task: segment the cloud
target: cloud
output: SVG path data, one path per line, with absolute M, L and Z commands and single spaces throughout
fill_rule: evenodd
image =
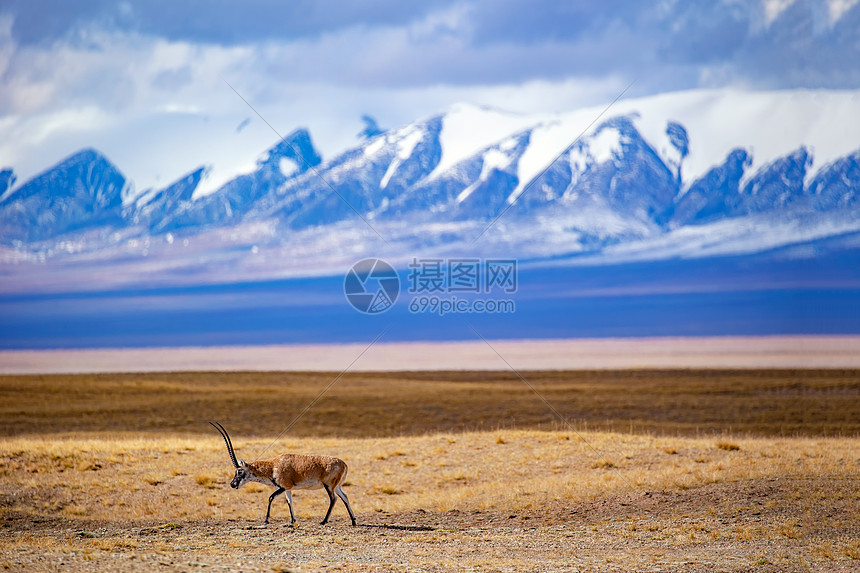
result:
M 180 90 L 201 77 L 201 64 L 180 50 L 199 54 L 241 49 L 254 55 L 232 71 L 274 85 L 318 83 L 354 88 L 378 87 L 396 89 L 444 85 L 483 86 L 535 81 L 598 80 L 618 75 L 637 80 L 637 93 L 650 93 L 722 82 L 774 88 L 805 87 L 855 87 L 858 82 L 860 4 L 855 0 L 730 0 L 690 3 L 671 0 L 606 0 L 598 3 L 549 0 L 537 3 L 520 0 L 436 0 L 414 4 L 391 0 L 349 2 L 256 0 L 249 2 L 191 0 L 186 2 L 95 0 L 83 3 L 40 0 L 11 0 L 0 9 L 13 22 L 7 36 L 16 48 L 2 79 L 16 84 L 21 93 L 38 89 L 43 77 L 64 85 L 62 96 L 51 90 L 24 99 L 34 107 L 47 96 L 65 98 L 79 84 L 86 88 L 105 87 L 110 95 L 123 85 L 99 86 L 100 80 L 127 82 L 122 71 L 108 61 L 118 52 L 137 57 L 122 64 L 148 59 L 150 67 L 157 63 L 146 48 L 173 52 L 158 69 L 130 70 L 148 75 L 149 86 L 166 91 Z M 82 73 L 76 81 L 65 82 L 63 70 L 51 70 L 49 60 L 55 55 Z M 119 95 L 119 106 L 130 94 L 127 89 Z
M 152 81 L 152 85 L 159 89 L 167 91 L 176 91 L 188 85 L 192 80 L 191 66 L 187 64 L 176 68 L 167 69 L 157 72 Z
M 534 56 L 540 55 L 539 46 L 545 46 L 545 57 L 532 57 L 531 73 L 541 77 L 559 77 L 558 58 L 565 60 L 567 77 L 585 76 L 592 77 L 609 72 L 633 76 L 651 92 L 679 87 L 698 87 L 719 77 L 720 82 L 772 88 L 857 87 L 860 64 L 860 45 L 857 41 L 857 31 L 860 27 L 860 3 L 855 0 L 783 0 L 694 2 L 608 0 L 598 3 L 575 3 L 553 0 L 536 5 L 520 0 L 505 0 L 474 3 L 472 35 L 476 53 L 494 46 L 517 46 Z
M 368 28 L 403 25 L 439 8 L 452 4 L 452 0 L 426 0 L 420 3 L 397 0 L 355 0 L 348 2 L 337 0 L 251 0 L 240 2 L 233 0 L 140 0 L 136 1 L 102 0 L 88 0 L 84 2 L 68 2 L 61 0 L 8 0 L 3 11 L 14 16 L 13 37 L 21 45 L 50 45 L 59 38 L 75 39 L 93 27 L 157 37 L 172 41 L 219 44 L 224 46 L 310 37 L 354 27 Z
M 99 145 L 136 179 L 155 185 L 187 172 L 199 161 L 232 161 L 245 166 L 277 138 L 261 121 L 236 129 L 251 112 L 222 81 L 227 80 L 283 133 L 305 125 L 328 157 L 356 140 L 364 113 L 391 127 L 434 113 L 459 100 L 526 112 L 561 111 L 609 101 L 634 79 L 631 96 L 700 87 L 741 86 L 772 89 L 805 87 L 854 88 L 860 86 L 859 0 L 716 0 L 707 3 L 672 0 L 605 0 L 598 2 L 499 0 L 429 0 L 419 3 L 394 0 L 342 2 L 334 0 L 169 1 L 159 0 L 65 2 L 60 0 L 5 0 L 0 7 L 0 142 L 1 162 L 14 164 L 23 181 L 27 174 L 83 146 Z M 158 142 L 181 141 L 181 155 Z M 87 110 L 82 121 L 71 121 L 77 110 Z

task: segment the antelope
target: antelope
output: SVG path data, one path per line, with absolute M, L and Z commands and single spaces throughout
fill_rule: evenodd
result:
M 329 497 L 330 505 L 321 525 L 325 525 L 328 521 L 336 501 L 335 494 L 343 501 L 351 519 L 352 525 L 356 526 L 356 519 L 346 494 L 341 487 L 347 477 L 348 465 L 342 460 L 334 457 L 318 455 L 284 454 L 268 460 L 263 460 L 247 463 L 243 460 L 237 461 L 230 438 L 226 430 L 218 422 L 209 422 L 221 434 L 226 444 L 229 456 L 236 470 L 235 475 L 231 482 L 231 487 L 236 490 L 248 482 L 254 481 L 277 488 L 269 497 L 267 511 L 264 523 L 268 524 L 273 500 L 280 494 L 284 493 L 290 510 L 291 524 L 295 528 L 296 520 L 293 509 L 291 489 L 315 489 L 324 488 Z

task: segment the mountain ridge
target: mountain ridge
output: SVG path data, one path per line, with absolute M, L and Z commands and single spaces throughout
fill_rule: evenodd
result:
M 860 207 L 860 113 L 840 117 L 845 110 L 860 110 L 860 92 L 825 94 L 804 92 L 748 94 L 726 91 L 655 96 L 618 104 L 595 123 L 593 109 L 552 116 L 523 117 L 465 103 L 398 128 L 366 137 L 354 147 L 324 161 L 306 129 L 299 128 L 266 150 L 253 171 L 234 177 L 210 195 L 196 193 L 209 167 L 199 166 L 161 190 L 147 190 L 128 201 L 131 184 L 107 158 L 95 150 L 83 149 L 15 188 L 12 169 L 0 171 L 0 242 L 24 254 L 38 251 L 49 258 L 66 254 L 53 243 L 76 241 L 76 252 L 86 251 L 103 260 L 142 252 L 140 244 L 172 237 L 160 254 L 170 258 L 174 234 L 199 242 L 213 241 L 213 251 L 245 261 L 247 249 L 281 251 L 290 245 L 324 253 L 333 248 L 338 257 L 357 247 L 354 232 L 343 234 L 344 226 L 361 229 L 366 221 L 402 247 L 396 254 L 446 245 L 462 250 L 471 234 L 505 212 L 497 247 L 517 256 L 597 255 L 622 245 L 688 235 L 715 233 L 709 240 L 728 244 L 751 232 L 745 220 L 755 221 L 763 248 L 776 238 L 787 244 L 794 240 L 784 229 L 798 227 L 797 241 L 807 240 L 804 229 L 825 229 L 829 219 L 839 220 L 838 232 L 850 231 Z M 781 126 L 780 113 L 811 110 L 777 134 L 758 134 L 757 126 Z M 691 247 L 684 256 L 697 256 Z

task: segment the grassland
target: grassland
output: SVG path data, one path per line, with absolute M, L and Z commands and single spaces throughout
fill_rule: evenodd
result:
M 668 371 L 528 372 L 525 377 L 572 425 L 562 425 L 535 394 L 513 374 L 496 372 L 440 372 L 347 374 L 278 441 L 272 441 L 336 376 L 323 373 L 199 373 L 0 377 L 0 567 L 25 570 L 197 570 L 201 569 L 284 570 L 479 570 L 483 571 L 680 570 L 691 571 L 860 570 L 860 372 L 854 371 Z M 352 529 L 340 504 L 327 527 L 317 525 L 328 503 L 321 491 L 296 492 L 298 529 L 289 528 L 286 504 L 275 500 L 272 525 L 262 527 L 268 489 L 253 485 L 237 492 L 230 489 L 231 468 L 219 436 L 205 422 L 219 419 L 232 433 L 238 455 L 247 459 L 287 451 L 339 455 L 351 465 L 347 489 L 361 526 Z

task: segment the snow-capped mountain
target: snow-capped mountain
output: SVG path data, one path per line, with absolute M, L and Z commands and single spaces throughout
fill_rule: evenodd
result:
M 108 159 L 93 149 L 85 149 L 69 157 L 50 169 L 6 193 L 0 203 L 0 213 L 2 240 L 26 243 L 50 239 L 70 232 L 83 231 L 98 227 L 123 226 L 126 222 L 122 213 L 123 194 L 128 190 L 126 179 Z M 6 169 L 7 181 L 14 176 Z
M 444 112 L 363 140 L 359 145 L 323 162 L 307 131 L 299 128 L 261 155 L 253 172 L 238 176 L 210 194 L 197 193 L 208 169 L 200 166 L 166 188 L 133 194 L 122 173 L 97 151 L 83 150 L 17 187 L 11 169 L 0 170 L 0 237 L 7 262 L 38 253 L 41 259 L 86 255 L 86 261 L 130 260 L 136 253 L 171 261 L 172 269 L 215 258 L 239 275 L 251 266 L 277 273 L 307 271 L 299 253 L 315 254 L 315 259 L 344 260 L 379 247 L 377 234 L 386 240 L 387 257 L 407 257 L 430 248 L 461 252 L 468 247 L 530 258 L 579 255 L 592 262 L 626 257 L 640 259 L 747 252 L 860 230 L 860 92 L 804 91 L 750 93 L 721 90 L 673 93 L 551 116 L 523 116 L 470 105 L 456 105 Z M 268 250 L 278 256 L 260 259 Z

